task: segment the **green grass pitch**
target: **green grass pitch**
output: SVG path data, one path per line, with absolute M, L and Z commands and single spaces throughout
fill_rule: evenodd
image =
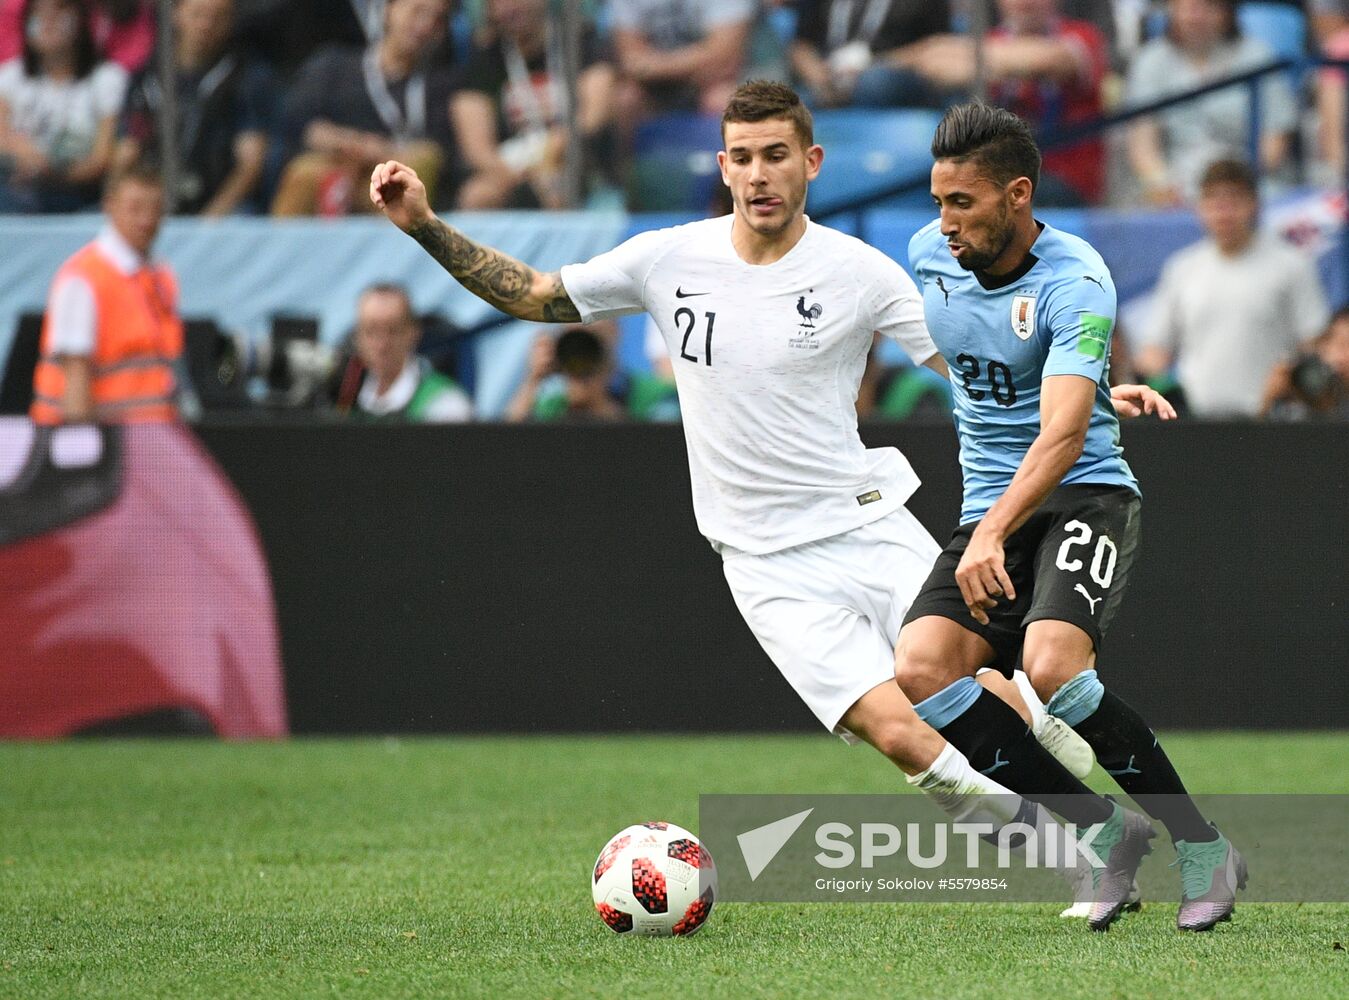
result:
M 1175 902 L 1154 902 L 1104 936 L 1059 918 L 1051 905 L 718 905 L 700 934 L 681 940 L 626 939 L 612 934 L 592 912 L 587 878 L 596 853 L 613 831 L 653 817 L 694 825 L 699 792 L 910 792 L 876 753 L 816 737 L 526 737 L 319 741 L 242 745 L 187 741 L 0 745 L 0 997 L 289 997 L 572 996 L 787 997 L 1323 997 L 1349 993 L 1349 905 L 1240 905 L 1235 920 L 1211 934 L 1183 936 L 1174 931 Z M 1349 792 L 1349 734 L 1168 734 L 1167 745 L 1193 789 L 1206 792 Z M 1171 860 L 1164 844 L 1150 865 Z

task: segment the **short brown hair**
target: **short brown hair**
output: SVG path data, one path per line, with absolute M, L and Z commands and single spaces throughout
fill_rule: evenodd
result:
M 164 180 L 161 172 L 149 160 L 139 160 L 110 172 L 104 184 L 103 192 L 104 198 L 112 196 L 122 184 L 128 182 L 135 182 L 148 187 L 164 188 Z
M 1220 159 L 1210 164 L 1205 170 L 1200 181 L 1200 193 L 1207 192 L 1211 187 L 1221 184 L 1230 184 L 1241 188 L 1250 195 L 1255 196 L 1257 192 L 1257 182 L 1254 172 L 1250 166 L 1242 161 L 1234 159 Z
M 358 302 L 368 296 L 373 295 L 384 295 L 396 297 L 400 300 L 405 314 L 405 319 L 414 325 L 418 324 L 418 318 L 407 290 L 403 285 L 393 282 L 376 282 L 366 287 L 358 298 Z
M 788 85 L 774 81 L 754 80 L 740 85 L 730 99 L 722 116 L 721 131 L 724 142 L 726 127 L 729 123 L 749 123 L 777 119 L 789 120 L 805 147 L 813 145 L 813 117 L 797 93 Z

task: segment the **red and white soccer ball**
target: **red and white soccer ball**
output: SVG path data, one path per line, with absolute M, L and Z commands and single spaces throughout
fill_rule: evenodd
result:
M 681 936 L 695 933 L 711 913 L 717 890 L 716 870 L 710 855 L 691 832 L 667 822 L 649 822 L 628 827 L 609 840 L 597 859 L 592 876 L 593 897 L 597 912 L 607 925 L 617 933 L 656 936 Z

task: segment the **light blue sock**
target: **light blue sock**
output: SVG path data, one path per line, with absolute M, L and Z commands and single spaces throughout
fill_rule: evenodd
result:
M 973 677 L 963 677 L 950 685 L 914 706 L 917 715 L 935 729 L 940 730 L 965 713 L 980 696 L 983 690 Z
M 1046 710 L 1070 726 L 1075 726 L 1093 714 L 1099 706 L 1105 691 L 1103 684 L 1099 680 L 1096 670 L 1090 669 L 1082 672 L 1063 685 L 1054 695 L 1046 706 Z

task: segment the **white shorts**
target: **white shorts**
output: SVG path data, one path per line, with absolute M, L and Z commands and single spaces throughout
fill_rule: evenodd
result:
M 841 534 L 765 555 L 730 553 L 722 566 L 738 609 L 767 654 L 820 721 L 850 743 L 857 740 L 839 725 L 840 719 L 861 696 L 879 684 L 894 680 L 894 649 L 905 614 L 929 574 L 941 548 L 909 510 L 901 507 L 883 518 Z

